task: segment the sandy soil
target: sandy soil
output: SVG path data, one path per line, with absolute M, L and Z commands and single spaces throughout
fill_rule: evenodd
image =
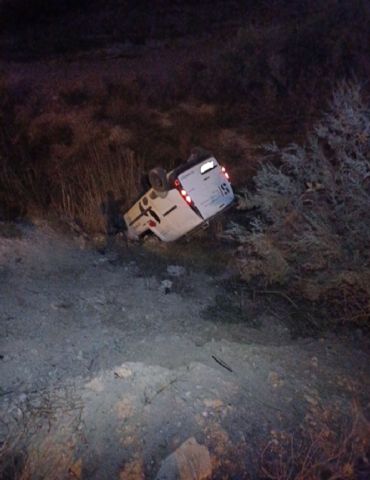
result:
M 235 306 L 241 300 L 232 286 L 231 271 L 217 264 L 208 269 L 194 259 L 184 262 L 185 255 L 177 260 L 172 246 L 131 246 L 105 250 L 104 255 L 85 245 L 83 241 L 57 233 L 45 225 L 19 225 L 6 230 L 3 225 L 0 238 L 0 478 L 70 479 L 233 478 L 250 478 L 259 475 L 262 449 L 281 432 L 293 433 L 311 427 L 327 412 L 333 412 L 348 426 L 353 400 L 366 412 L 369 408 L 369 352 L 366 339 L 357 331 L 352 337 L 332 336 L 292 339 L 282 313 L 270 303 L 244 303 L 243 316 Z M 192 244 L 181 247 L 191 256 Z M 222 298 L 229 307 L 223 311 Z

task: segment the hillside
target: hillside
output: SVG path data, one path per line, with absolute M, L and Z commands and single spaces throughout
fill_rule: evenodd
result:
M 370 478 L 369 379 L 370 273 L 370 7 L 368 1 L 270 0 L 255 1 L 43 0 L 0 0 L 0 478 L 6 480 L 138 480 L 149 479 L 364 480 Z M 144 188 L 145 174 L 155 165 L 170 170 L 185 161 L 195 145 L 210 150 L 229 173 L 237 201 L 234 207 L 215 219 L 208 229 L 171 244 L 160 243 L 150 232 L 137 242 L 129 240 L 121 217 Z M 111 230 L 107 202 L 114 202 L 115 229 Z

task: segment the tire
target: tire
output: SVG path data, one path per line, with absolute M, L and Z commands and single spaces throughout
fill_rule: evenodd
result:
M 190 157 L 186 161 L 190 163 L 194 161 L 200 161 L 205 160 L 211 157 L 212 157 L 212 153 L 201 147 L 196 147 L 192 148 Z
M 149 182 L 152 188 L 157 191 L 160 192 L 164 192 L 169 190 L 170 189 L 169 184 L 167 178 L 167 174 L 166 170 L 161 167 L 157 167 L 150 170 L 148 177 L 149 177 Z

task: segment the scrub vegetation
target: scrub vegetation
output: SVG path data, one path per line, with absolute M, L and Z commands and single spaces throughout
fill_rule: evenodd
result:
M 313 2 L 301 5 L 298 11 L 292 4 L 269 6 L 254 7 L 246 5 L 234 11 L 221 6 L 212 9 L 209 5 L 196 22 L 183 28 L 159 10 L 152 29 L 141 28 L 146 35 L 141 44 L 134 34 L 140 29 L 140 23 L 131 23 L 124 39 L 111 32 L 103 37 L 88 35 L 80 22 L 98 29 L 97 15 L 103 7 L 99 2 L 93 4 L 87 19 L 83 15 L 85 3 L 51 2 L 45 10 L 43 2 L 35 1 L 20 20 L 25 24 L 20 36 L 16 20 L 24 5 L 19 2 L 3 2 L 1 13 L 4 20 L 3 50 L 20 61 L 34 57 L 35 66 L 16 80 L 5 71 L 1 84 L 1 202 L 4 214 L 56 211 L 71 216 L 90 232 L 102 230 L 100 206 L 109 191 L 125 190 L 123 209 L 128 205 L 139 188 L 137 178 L 132 178 L 130 161 L 133 157 L 145 170 L 159 163 L 169 168 L 186 159 L 192 146 L 204 145 L 226 162 L 239 187 L 249 182 L 257 164 L 256 145 L 276 139 L 283 144 L 302 139 L 327 102 L 338 79 L 356 76 L 364 78 L 369 75 L 368 9 L 363 1 L 340 4 L 330 1 L 325 8 Z M 162 53 L 161 61 L 144 72 L 139 62 L 145 62 L 145 44 L 156 40 Z M 111 177 L 111 183 L 94 181 L 102 166 L 118 165 L 126 180 Z M 118 72 L 121 65 L 113 63 L 131 52 L 135 58 L 129 71 Z M 240 12 L 239 24 L 231 26 L 226 42 L 222 21 Z M 123 19 L 124 5 L 113 16 L 108 1 L 103 10 L 110 21 Z M 40 85 L 37 70 L 45 60 L 49 68 L 43 75 L 51 78 Z M 73 69 L 73 58 L 83 62 L 74 76 L 64 78 L 66 69 Z M 193 55 L 192 34 L 199 45 L 199 55 Z M 169 49 L 162 37 L 167 33 L 175 46 Z M 202 37 L 205 28 L 214 33 L 213 45 L 208 37 Z M 50 37 L 66 43 L 60 52 Z M 182 56 L 182 62 L 173 61 L 177 47 Z M 96 69 L 93 58 L 102 58 L 105 62 Z M 191 16 L 191 6 L 184 7 L 184 17 Z M 66 24 L 72 27 L 61 35 L 59 29 Z M 109 50 L 109 42 L 116 42 L 114 53 Z M 87 200 L 80 195 L 83 190 L 89 191 Z M 94 42 L 101 37 L 101 51 Z M 168 25 L 173 21 L 173 30 L 168 34 Z
M 327 319 L 335 323 L 353 322 L 368 327 L 370 316 L 370 262 L 369 252 L 370 236 L 370 116 L 368 103 L 362 96 L 360 86 L 351 84 L 341 84 L 335 92 L 329 109 L 320 122 L 316 124 L 304 145 L 292 144 L 280 149 L 275 143 L 265 147 L 268 155 L 254 179 L 255 190 L 244 190 L 243 205 L 255 209 L 256 216 L 251 229 L 243 234 L 238 229 L 238 237 L 242 242 L 237 254 L 242 277 L 248 282 L 254 281 L 262 288 L 282 286 L 295 297 L 299 295 L 312 303 L 313 307 L 323 311 L 323 306 L 329 308 Z

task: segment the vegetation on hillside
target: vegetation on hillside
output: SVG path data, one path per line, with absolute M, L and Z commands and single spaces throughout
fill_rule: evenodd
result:
M 33 211 L 56 211 L 72 217 L 90 231 L 102 230 L 100 206 L 109 190 L 124 199 L 123 208 L 129 204 L 139 189 L 138 173 L 133 179 L 132 160 L 141 171 L 160 163 L 169 168 L 186 158 L 192 146 L 200 144 L 211 150 L 225 162 L 240 185 L 250 179 L 255 170 L 257 159 L 250 144 L 277 138 L 285 143 L 302 137 L 325 103 L 335 81 L 356 75 L 362 78 L 370 68 L 366 60 L 369 44 L 366 40 L 368 33 L 369 11 L 364 2 L 356 1 L 350 5 L 330 2 L 325 9 L 316 9 L 305 3 L 302 16 L 292 5 L 285 8 L 277 2 L 273 9 L 250 10 L 250 23 L 230 36 L 227 42 L 215 39 L 213 54 L 203 61 L 194 61 L 178 66 L 168 78 L 160 79 L 138 74 L 133 80 L 92 82 L 78 81 L 61 85 L 52 98 L 46 97 L 26 81 L 13 84 L 5 78 L 1 83 L 0 144 L 0 192 L 3 215 L 18 215 Z M 44 13 L 49 20 L 47 32 L 53 34 L 54 19 L 69 12 L 68 3 L 52 2 Z M 3 13 L 16 19 L 15 11 L 23 5 L 20 1 L 2 3 Z M 100 175 L 105 165 L 107 171 L 117 168 L 121 175 Z M 92 12 L 101 12 L 99 1 L 86 15 L 93 22 Z M 34 11 L 42 11 L 44 2 L 34 0 Z M 82 15 L 84 3 L 73 6 Z M 32 38 L 32 22 L 28 21 L 27 31 Z M 26 48 L 16 42 L 17 47 L 27 56 Z M 40 46 L 50 46 L 51 42 L 42 42 Z M 68 39 L 69 29 L 63 37 Z
M 315 126 L 304 145 L 293 144 L 280 149 L 275 143 L 266 147 L 268 155 L 254 179 L 255 191 L 244 191 L 245 205 L 259 212 L 253 223 L 252 231 L 238 232 L 242 243 L 238 253 L 238 260 L 243 278 L 249 282 L 253 280 L 264 287 L 275 285 L 284 285 L 286 291 L 299 295 L 312 303 L 329 308 L 328 319 L 342 323 L 349 321 L 368 326 L 370 318 L 370 210 L 370 111 L 368 103 L 362 96 L 360 86 L 352 84 L 341 84 L 335 91 L 328 111 Z
M 179 65 L 171 75 L 160 80 L 143 75 L 121 81 L 75 82 L 61 85 L 52 97 L 45 97 L 26 83 L 13 84 L 4 78 L 0 86 L 0 201 L 3 218 L 52 212 L 73 221 L 89 232 L 104 232 L 106 227 L 103 212 L 107 194 L 112 195 L 124 211 L 139 192 L 142 172 L 158 164 L 171 168 L 186 158 L 193 145 L 203 145 L 225 161 L 238 186 L 251 182 L 260 158 L 254 145 L 277 138 L 282 147 L 271 146 L 269 161 L 264 163 L 255 179 L 256 189 L 247 199 L 259 209 L 261 216 L 254 226 L 254 231 L 243 234 L 243 244 L 238 254 L 243 277 L 249 281 L 256 278 L 264 285 L 287 285 L 290 293 L 301 295 L 315 305 L 330 305 L 332 318 L 365 323 L 369 316 L 369 200 L 369 122 L 368 107 L 357 86 L 341 86 L 334 95 L 329 111 L 313 129 L 304 147 L 289 142 L 304 138 L 328 101 L 337 79 L 364 78 L 370 67 L 367 57 L 369 52 L 368 29 L 370 14 L 366 3 L 359 0 L 350 4 L 330 2 L 325 9 L 316 9 L 307 4 L 301 17 L 293 6 L 276 12 L 276 18 L 255 11 L 249 22 L 225 43 L 215 43 L 212 55 L 205 60 Z M 36 8 L 42 8 L 42 3 L 35 1 Z

